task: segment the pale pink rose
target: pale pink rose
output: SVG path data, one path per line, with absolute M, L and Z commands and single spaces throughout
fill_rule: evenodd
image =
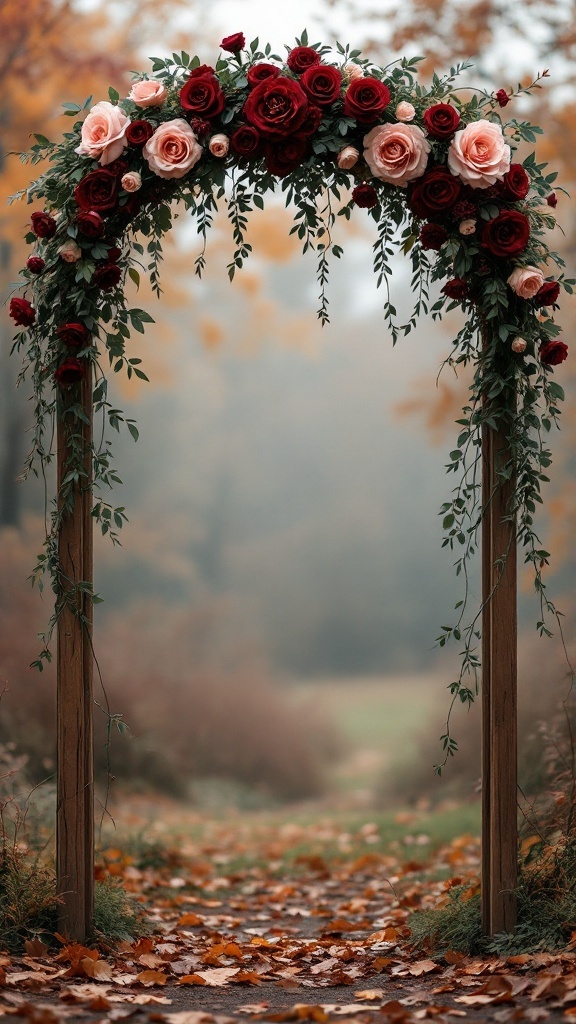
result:
M 182 178 L 200 159 L 202 155 L 202 150 L 192 129 L 187 122 L 180 118 L 162 123 L 143 147 L 143 153 L 152 171 L 162 178 Z
M 507 283 L 518 296 L 527 299 L 534 297 L 544 283 L 544 276 L 541 270 L 534 266 L 516 267 L 507 280 Z
M 410 181 L 420 177 L 426 168 L 430 146 L 422 130 L 416 126 L 397 123 L 376 126 L 364 138 L 364 157 L 373 175 L 381 180 L 403 187 Z
M 66 262 L 71 263 L 77 262 L 82 256 L 82 250 L 75 241 L 70 240 L 60 247 L 59 252 L 60 257 Z
M 140 174 L 135 171 L 125 173 L 121 180 L 121 185 L 124 190 L 129 193 L 137 191 L 142 187 L 142 179 Z
M 348 170 L 355 166 L 360 156 L 359 152 L 354 146 L 346 146 L 337 154 L 337 165 L 339 169 Z
M 364 72 L 362 68 L 356 64 L 350 63 L 343 66 L 342 70 L 345 80 L 349 82 L 364 77 Z
M 126 146 L 125 133 L 127 127 L 130 123 L 130 119 L 120 108 L 107 101 L 100 101 L 91 109 L 82 126 L 81 135 L 81 145 L 75 149 L 76 154 L 89 156 L 94 159 L 98 159 L 102 166 L 111 163 L 119 157 Z
M 475 233 L 477 224 L 476 220 L 472 218 L 468 218 L 461 221 L 459 225 L 459 233 L 464 236 L 471 235 Z
M 229 137 L 222 133 L 218 133 L 211 137 L 209 143 L 209 150 L 214 157 L 223 158 L 227 156 L 229 149 Z
M 511 342 L 511 348 L 514 353 L 520 354 L 525 351 L 527 347 L 527 343 L 525 339 L 519 336 L 518 336 Z
M 509 169 L 511 156 L 510 147 L 505 141 L 501 125 L 482 119 L 456 132 L 450 146 L 448 154 L 448 165 L 451 172 L 465 182 L 475 188 L 488 188 L 503 178 Z
M 395 115 L 399 121 L 406 122 L 412 121 L 414 119 L 416 112 L 414 107 L 409 101 L 402 101 L 396 106 Z
M 134 103 L 143 108 L 159 106 L 163 104 L 167 96 L 167 88 L 160 82 L 143 79 L 133 83 L 128 99 L 132 100 Z

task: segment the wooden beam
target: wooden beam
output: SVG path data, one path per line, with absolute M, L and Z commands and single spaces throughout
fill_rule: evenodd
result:
M 59 933 L 80 942 L 88 941 L 93 930 L 94 837 L 93 788 L 92 603 L 89 595 L 78 595 L 74 605 L 63 608 L 58 621 L 57 666 L 57 820 L 56 834 L 57 889 L 62 898 L 59 920 Z M 92 494 L 86 487 L 92 473 L 90 445 L 92 434 L 93 415 L 91 379 L 81 384 L 81 404 L 87 422 L 74 425 L 74 432 L 82 437 L 85 478 L 74 485 L 74 510 L 63 518 L 59 536 L 59 557 L 63 578 L 72 586 L 81 582 L 93 583 L 92 517 Z M 58 456 L 57 464 L 58 486 L 67 471 L 68 443 L 62 418 L 72 401 L 72 397 L 64 393 L 60 396 L 57 434 Z
M 498 477 L 498 470 L 508 461 L 505 425 L 494 430 L 485 425 L 482 442 L 482 497 L 485 510 L 482 527 L 482 578 L 483 604 L 482 627 L 482 912 L 483 932 L 488 935 L 514 930 L 516 922 L 517 838 L 517 583 L 516 524 L 508 518 L 515 485 L 514 473 L 506 481 Z

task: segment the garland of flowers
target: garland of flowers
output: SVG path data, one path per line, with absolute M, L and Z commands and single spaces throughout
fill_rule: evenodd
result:
M 515 118 L 503 123 L 502 110 L 517 96 L 540 87 L 541 78 L 515 91 L 459 90 L 453 85 L 465 62 L 425 87 L 417 82 L 418 57 L 379 68 L 350 47 L 310 45 L 305 32 L 283 58 L 236 33 L 221 41 L 222 54 L 212 68 L 184 52 L 152 61 L 152 74 L 136 75 L 129 95 L 121 99 L 115 90 L 94 106 L 65 103 L 65 114 L 79 120 L 57 145 L 41 135 L 23 160 L 50 165 L 24 193 L 29 203 L 42 198 L 42 207 L 32 212 L 26 240 L 35 247 L 23 271 L 23 294 L 10 299 L 10 313 L 19 329 L 14 343 L 25 359 L 21 377 L 32 374 L 37 428 L 26 469 L 41 474 L 53 456 L 54 418 L 64 416 L 69 445 L 66 469 L 34 578 L 48 572 L 56 597 L 55 612 L 37 666 L 50 657 L 48 639 L 62 606 L 78 597 L 60 571 L 57 540 L 62 517 L 69 514 L 77 481 L 95 491 L 93 516 L 116 543 L 126 511 L 107 502 L 102 492 L 118 481 L 107 439 L 92 447 L 93 480 L 86 479 L 85 452 L 78 439 L 81 420 L 80 383 L 94 372 L 94 408 L 114 430 L 124 424 L 136 440 L 136 424 L 110 405 L 102 362 L 146 380 L 139 358 L 129 354 L 129 337 L 153 320 L 143 309 L 128 307 L 123 287 L 128 276 L 137 286 L 144 271 L 158 295 L 163 235 L 171 229 L 175 202 L 195 216 L 202 247 L 194 265 L 199 275 L 205 267 L 207 236 L 220 200 L 226 205 L 235 247 L 227 270 L 231 279 L 252 250 L 246 239 L 247 214 L 278 186 L 295 212 L 292 232 L 317 256 L 320 320 L 327 322 L 328 259 L 343 254 L 334 236 L 338 217 L 349 219 L 358 207 L 377 225 L 373 259 L 377 283 L 385 288 L 384 316 L 394 342 L 415 327 L 417 316 L 461 309 L 466 318 L 445 363 L 455 368 L 472 363 L 475 377 L 447 469 L 461 480 L 442 510 L 446 545 L 460 552 L 455 567 L 466 578 L 466 596 L 457 606 L 457 624 L 442 628 L 440 647 L 452 638 L 463 645 L 461 675 L 451 686 L 453 701 L 472 702 L 477 691 L 479 613 L 467 624 L 467 571 L 484 511 L 478 489 L 482 426 L 505 427 L 509 443 L 500 477 L 516 472 L 517 484 L 509 514 L 517 518 L 518 539 L 533 570 L 542 608 L 538 629 L 547 633 L 546 612 L 556 614 L 542 583 L 541 567 L 548 559 L 533 528 L 533 515 L 551 458 L 545 438 L 558 419 L 563 392 L 552 371 L 568 354 L 553 318 L 561 288 L 571 293 L 574 281 L 564 278 L 562 258 L 548 247 L 547 234 L 555 224 L 555 178 L 531 151 L 521 163 L 513 158 L 521 142 L 533 143 L 542 129 Z M 390 297 L 390 258 L 396 247 L 411 258 L 416 302 L 407 323 L 399 324 Z M 447 757 L 457 748 L 448 725 L 443 741 Z M 430 284 L 443 280 L 438 299 L 430 300 Z

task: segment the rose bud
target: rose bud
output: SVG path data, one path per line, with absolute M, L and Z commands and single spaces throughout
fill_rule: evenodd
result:
M 27 268 L 31 273 L 38 274 L 42 272 L 45 266 L 45 261 L 41 257 L 37 256 L 32 256 L 28 258 L 28 259 L 26 264 Z
M 225 158 L 228 154 L 230 142 L 228 136 L 222 133 L 219 133 L 212 136 L 209 141 L 209 150 L 212 155 L 218 158 Z
M 10 315 L 14 320 L 16 325 L 26 327 L 30 326 L 35 322 L 36 316 L 36 311 L 27 299 L 18 297 L 14 297 L 10 301 L 9 311 Z
M 337 165 L 340 170 L 348 170 L 355 166 L 359 158 L 359 152 L 354 146 L 346 146 L 337 154 Z
M 456 300 L 460 300 L 466 297 L 468 293 L 468 284 L 466 280 L 462 278 L 455 278 L 447 281 L 442 290 L 449 298 Z
M 523 337 L 518 336 L 513 339 L 511 344 L 511 348 L 514 353 L 519 354 L 523 353 L 527 347 L 527 342 Z
M 121 185 L 124 190 L 129 193 L 137 191 L 142 187 L 142 179 L 140 174 L 136 171 L 132 171 L 123 175 L 121 181 Z
M 399 121 L 408 122 L 414 119 L 416 112 L 414 106 L 409 101 L 402 101 L 396 106 L 395 115 Z
M 344 78 L 349 82 L 364 77 L 364 71 L 358 64 L 350 63 L 343 66 L 342 71 Z
M 459 227 L 459 233 L 464 236 L 466 236 L 474 234 L 476 230 L 476 219 L 469 218 L 460 222 Z
M 554 209 L 557 205 L 558 200 L 555 192 L 550 192 L 546 199 L 547 204 Z
M 220 44 L 220 48 L 235 55 L 245 48 L 245 36 L 241 31 L 223 38 Z
M 36 236 L 41 238 L 50 239 L 55 235 L 57 228 L 56 222 L 54 218 L 44 212 L 37 211 L 31 214 L 32 230 Z
M 557 365 L 565 360 L 568 354 L 568 348 L 566 344 L 559 340 L 552 340 L 543 344 L 539 351 L 540 358 L 542 362 L 548 365 L 553 366 Z
M 161 106 L 164 102 L 167 96 L 167 89 L 163 84 L 157 81 L 152 81 L 143 79 L 133 83 L 128 99 L 132 100 L 135 104 L 143 108 Z
M 505 107 L 509 103 L 510 99 L 505 89 L 501 88 L 496 93 L 496 99 L 500 107 Z
M 92 284 L 98 287 L 102 290 L 107 291 L 113 289 L 119 282 L 122 275 L 121 269 L 114 263 L 110 263 L 103 264 L 96 268 L 92 278 Z
M 560 291 L 560 284 L 556 281 L 551 280 L 544 281 L 534 298 L 534 306 L 538 308 L 546 306 L 552 306 L 557 302 Z
M 60 247 L 59 252 L 60 257 L 67 263 L 74 263 L 81 259 L 82 255 L 82 250 L 75 241 L 70 240 Z
M 80 382 L 85 376 L 85 365 L 74 357 L 68 357 L 58 368 L 54 375 L 55 381 L 62 386 L 67 386 Z

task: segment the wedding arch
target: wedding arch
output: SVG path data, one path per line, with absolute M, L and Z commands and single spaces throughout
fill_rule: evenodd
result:
M 554 178 L 530 147 L 542 129 L 502 113 L 512 100 L 539 87 L 542 75 L 527 87 L 493 92 L 456 86 L 464 62 L 425 86 L 417 80 L 419 58 L 399 60 L 380 68 L 348 46 L 310 45 L 305 32 L 283 58 L 239 32 L 224 39 L 214 68 L 184 52 L 153 60 L 151 73 L 136 74 L 127 98 L 110 89 L 107 101 L 63 104 L 74 125 L 57 144 L 38 134 L 26 161 L 49 164 L 21 196 L 36 204 L 25 239 L 34 247 L 9 310 L 18 328 L 14 346 L 23 356 L 22 378 L 32 378 L 35 407 L 34 440 L 26 471 L 43 474 L 57 447 L 57 490 L 45 543 L 33 575 L 40 585 L 47 577 L 55 595 L 54 611 L 36 667 L 51 657 L 49 641 L 57 629 L 58 717 L 57 876 L 63 900 L 61 930 L 82 941 L 91 930 L 93 859 L 92 726 L 92 524 L 116 541 L 127 513 L 106 500 L 106 490 L 118 482 L 107 432 L 93 430 L 95 414 L 113 431 L 125 426 L 136 440 L 137 425 L 109 402 L 104 366 L 146 379 L 130 339 L 153 320 L 147 311 L 129 305 L 123 286 L 145 274 L 159 296 L 163 236 L 171 229 L 173 214 L 184 211 L 195 217 L 201 244 L 194 268 L 203 273 L 208 235 L 219 201 L 226 206 L 235 246 L 227 271 L 231 279 L 251 252 L 246 236 L 248 214 L 278 187 L 295 216 L 292 231 L 316 257 L 320 321 L 328 321 L 328 260 L 343 255 L 336 235 L 339 217 L 366 216 L 375 223 L 373 259 L 377 285 L 385 291 L 384 315 L 393 343 L 414 328 L 420 315 L 440 319 L 445 311 L 462 310 L 463 324 L 445 361 L 456 370 L 470 364 L 475 374 L 447 468 L 458 480 L 442 511 L 446 546 L 456 553 L 456 570 L 465 583 L 453 624 L 442 628 L 438 644 L 456 641 L 461 650 L 460 672 L 449 686 L 451 703 L 474 701 L 482 665 L 483 741 L 483 923 L 488 934 L 514 928 L 516 867 L 516 547 L 532 567 L 541 610 L 537 628 L 546 634 L 556 613 L 540 575 L 547 559 L 532 522 L 551 457 L 546 438 L 558 419 L 563 392 L 553 373 L 568 355 L 553 316 L 561 289 L 573 290 L 560 256 L 548 247 L 549 232 L 555 225 Z M 411 262 L 414 312 L 401 324 L 390 297 L 390 258 L 398 248 Z M 479 609 L 469 609 L 467 573 L 481 535 L 483 597 Z M 439 772 L 456 747 L 448 717 Z M 515 150 L 527 143 L 522 163 Z

